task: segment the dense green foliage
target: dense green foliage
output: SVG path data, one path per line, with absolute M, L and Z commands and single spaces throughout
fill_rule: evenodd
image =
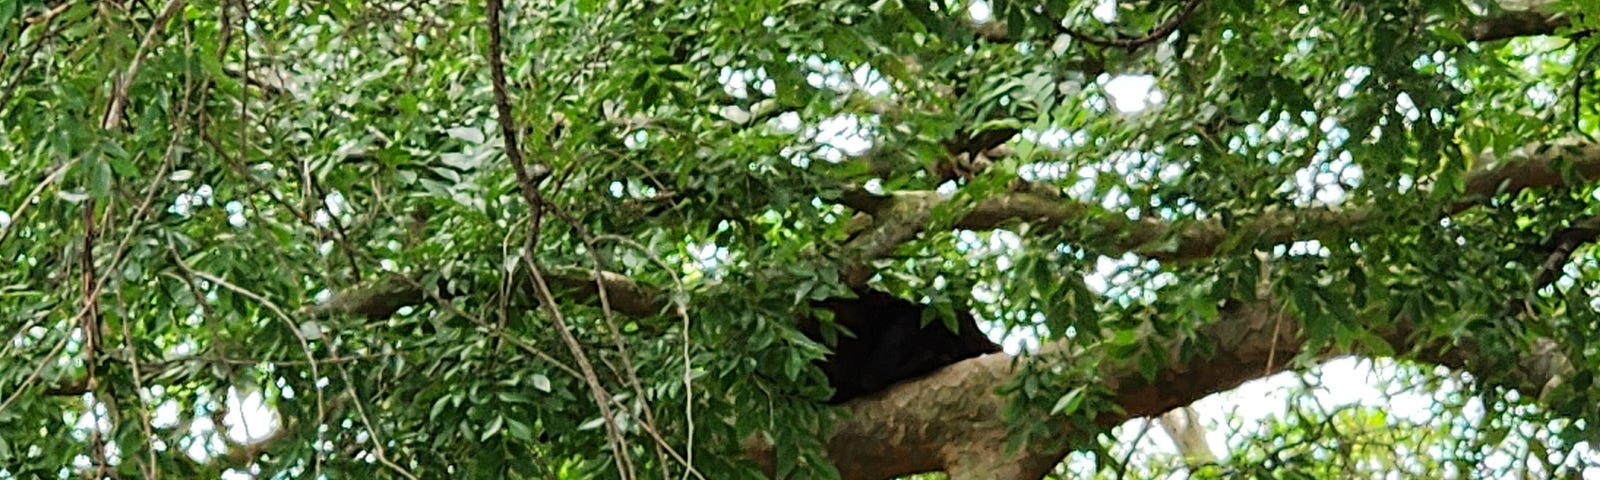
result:
M 1474 344 L 1472 373 L 1402 363 L 1382 371 L 1418 382 L 1448 382 L 1460 398 L 1437 399 L 1435 422 L 1404 422 L 1361 406 L 1335 412 L 1301 408 L 1229 443 L 1237 452 L 1195 475 L 1324 478 L 1392 471 L 1418 476 L 1506 473 L 1476 466 L 1491 454 L 1528 457 L 1517 468 L 1566 474 L 1596 460 L 1570 454 L 1600 423 L 1600 338 L 1594 249 L 1582 245 L 1553 285 L 1535 282 L 1551 239 L 1600 211 L 1593 173 L 1562 162 L 1559 182 L 1476 192 L 1470 180 L 1485 151 L 1501 157 L 1538 142 L 1600 134 L 1600 91 L 1591 80 L 1600 52 L 1600 10 L 1589 0 L 1562 0 L 1542 7 L 1562 21 L 1534 36 L 1477 31 L 1499 8 L 1460 0 L 1220 0 L 1119 2 L 858 2 L 843 0 L 510 2 L 499 52 L 491 49 L 486 7 L 476 2 L 50 2 L 0 1 L 0 332 L 0 478 L 60 478 L 96 471 L 128 478 L 210 478 L 231 470 L 271 478 L 611 478 L 760 476 L 742 441 L 758 430 L 777 442 L 780 471 L 802 477 L 828 475 L 817 435 L 834 421 L 821 374 L 809 366 L 826 351 L 793 328 L 809 301 L 843 294 L 850 273 L 866 268 L 873 286 L 948 309 L 973 307 L 1000 338 L 1072 345 L 1073 363 L 1029 370 L 1013 385 L 1018 407 L 1083 419 L 1118 408 L 1090 376 L 1102 360 L 1135 362 L 1150 373 L 1169 366 L 1146 342 L 1187 337 L 1231 301 L 1271 294 L 1298 317 L 1311 345 L 1410 359 L 1374 331 L 1413 321 L 1418 345 Z M 951 196 L 924 216 L 879 212 L 877 222 L 913 222 L 916 232 L 873 244 L 853 221 L 864 188 L 875 196 L 942 190 Z M 1540 349 L 1551 338 L 1572 368 L 1563 387 L 1537 399 L 1494 377 Z M 508 158 L 489 68 L 491 55 L 505 58 L 512 127 L 528 165 L 544 168 L 535 209 Z M 427 297 L 372 317 L 325 306 L 372 284 L 421 289 Z M 599 271 L 615 272 L 650 292 L 647 312 L 629 312 L 613 287 L 603 303 L 587 293 Z M 1018 209 L 987 225 L 971 217 L 984 200 L 1025 194 L 1070 212 Z M 1005 142 L 1008 152 L 979 174 L 951 180 L 948 164 Z M 1173 227 L 1152 238 L 1135 238 L 1130 227 L 1153 222 Z M 550 281 L 557 302 L 540 302 L 533 274 Z

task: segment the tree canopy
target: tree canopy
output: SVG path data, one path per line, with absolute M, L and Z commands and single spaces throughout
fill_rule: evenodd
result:
M 1575 477 L 1599 473 L 1600 251 L 1600 90 L 1600 6 L 1591 0 L 1496 2 L 1488 0 L 721 1 L 100 2 L 0 1 L 0 398 L 0 478 L 883 478 L 940 472 L 952 479 L 1128 478 Z M 927 304 L 929 329 L 971 310 L 1009 353 L 980 356 L 838 406 L 816 363 L 829 347 L 796 327 L 814 304 L 866 287 Z M 1299 381 L 1283 398 L 1233 400 L 1284 410 L 1259 422 L 1195 426 L 1194 402 L 1285 371 Z M 1319 365 L 1352 357 L 1368 367 L 1375 389 L 1410 393 L 1417 404 L 1321 406 Z M 1179 453 L 1139 452 L 1145 431 L 1126 421 L 1166 414 Z

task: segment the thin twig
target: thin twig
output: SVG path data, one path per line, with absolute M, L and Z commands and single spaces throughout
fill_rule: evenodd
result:
M 42 371 L 53 363 L 54 358 L 61 353 L 71 337 L 64 334 L 59 342 L 48 352 L 23 381 L 4 401 L 0 401 L 0 412 L 4 412 L 6 408 L 26 392 L 31 385 L 36 382 Z M 68 325 L 67 332 L 76 326 L 76 316 L 73 321 Z
M 343 363 L 334 365 L 345 378 L 345 386 L 347 393 L 351 398 L 356 410 L 372 441 L 373 450 L 379 462 L 409 480 L 417 480 L 417 477 L 390 459 L 384 446 L 384 442 L 377 429 L 373 424 L 363 405 L 363 401 L 354 388 L 351 376 Z M 327 342 L 326 347 L 330 354 L 337 355 L 332 344 Z
M 308 340 L 285 311 L 269 299 L 250 291 L 209 273 L 192 269 L 183 260 L 173 247 L 169 245 L 169 250 L 172 251 L 174 261 L 179 268 L 189 275 L 206 280 L 216 285 L 252 300 L 265 307 L 284 323 L 298 341 L 304 354 L 307 359 L 312 378 L 314 383 L 322 378 L 319 366 Z M 323 389 L 314 387 L 316 393 L 319 425 L 325 421 L 326 413 L 324 406 L 325 399 Z M 320 445 L 315 449 L 317 462 L 320 467 L 321 451 Z
M 656 440 L 686 468 L 685 478 L 692 476 L 704 480 L 704 476 L 693 467 L 694 423 L 693 410 L 694 400 L 690 351 L 691 343 L 690 318 L 683 297 L 687 292 L 687 288 L 675 270 L 656 254 L 633 239 L 616 235 L 601 234 L 593 239 L 594 243 L 605 240 L 613 241 L 633 248 L 659 267 L 669 275 L 673 283 L 676 294 L 672 295 L 672 302 L 675 312 L 682 322 L 683 336 L 682 358 L 683 362 L 683 383 L 686 396 L 684 411 L 686 428 L 687 428 L 685 454 L 680 456 L 654 429 L 654 421 L 650 420 L 646 427 Z M 598 250 L 591 244 L 588 248 L 592 252 Z M 601 276 L 596 272 L 597 280 Z
M 169 0 L 161 12 L 153 19 L 131 61 L 126 71 L 114 80 L 112 97 L 102 122 L 102 130 L 113 130 L 121 127 L 123 119 L 122 113 L 127 103 L 128 88 L 132 84 L 138 73 L 144 60 L 153 47 L 157 35 L 168 21 L 180 10 L 184 2 L 180 0 Z
M 9 102 L 22 82 L 22 78 L 31 67 L 35 58 L 45 44 L 50 43 L 55 31 L 52 27 L 54 18 L 70 6 L 72 2 L 66 2 L 35 17 L 29 17 L 26 21 L 30 24 L 41 24 L 45 31 L 37 38 L 29 51 L 23 55 L 19 65 L 6 85 L 0 92 L 0 110 L 11 103 Z M 21 31 L 18 38 L 22 38 Z
M 569 328 L 539 268 L 533 261 L 533 251 L 538 238 L 545 204 L 537 191 L 517 141 L 517 134 L 506 86 L 501 30 L 502 0 L 487 0 L 486 8 L 490 32 L 488 57 L 498 120 L 507 154 L 510 159 L 522 194 L 534 213 L 534 218 L 530 223 L 530 236 L 524 247 L 523 260 L 533 278 L 540 302 L 557 324 L 563 340 L 576 359 L 604 420 L 620 476 L 625 479 L 636 478 L 629 449 L 610 407 L 610 396 L 596 375 L 592 364 Z
M 1127 466 L 1133 455 L 1138 449 L 1138 445 L 1145 437 L 1151 428 L 1152 423 L 1150 419 L 1146 418 L 1143 422 L 1141 428 L 1129 445 L 1129 449 L 1123 457 L 1120 463 L 1116 467 L 1117 473 L 1116 480 L 1123 480 L 1127 472 Z
M 434 291 L 427 289 L 407 276 L 396 276 L 401 280 L 422 291 L 439 306 L 452 314 L 473 322 L 481 328 L 497 333 L 499 337 L 547 362 L 577 379 L 583 380 L 585 375 L 569 366 L 530 344 L 517 338 L 504 335 L 503 331 L 497 331 L 485 320 L 461 310 L 451 302 L 441 297 Z
M 620 470 L 618 474 L 626 478 L 637 478 L 631 468 L 631 458 L 616 419 L 610 408 L 610 395 L 599 381 L 592 364 L 571 331 L 560 309 L 555 306 L 555 299 L 539 267 L 529 258 L 525 256 L 523 262 L 533 278 L 537 296 L 540 303 L 556 323 L 561 337 L 578 361 L 580 368 L 602 415 L 615 450 L 614 454 Z
M 185 363 L 199 363 L 217 365 L 255 366 L 260 365 L 270 365 L 276 367 L 296 367 L 307 366 L 309 362 L 303 359 L 240 358 L 217 357 L 211 356 L 191 356 L 148 363 L 146 367 L 154 369 L 166 368 L 173 365 Z M 317 359 L 316 362 L 321 365 L 328 365 L 340 363 L 353 363 L 396 356 L 404 351 L 386 351 L 362 354 L 354 354 Z M 163 274 L 181 280 L 181 277 L 168 273 Z
M 133 335 L 130 324 L 134 322 L 120 321 L 123 346 L 128 352 L 131 377 L 134 387 L 134 403 L 139 414 L 143 433 L 146 440 L 155 438 L 152 427 L 152 418 L 149 410 L 141 397 L 144 391 L 141 366 L 136 342 L 132 341 Z M 159 478 L 160 467 L 157 460 L 156 449 L 146 445 L 148 468 L 141 468 L 147 480 L 152 480 Z M 127 311 L 127 303 L 122 294 L 121 288 L 114 292 L 123 318 L 129 318 Z
M 594 280 L 601 306 L 604 321 L 610 336 L 623 364 L 624 380 L 628 382 L 640 404 L 644 415 L 644 423 L 652 425 L 657 424 L 647 397 L 631 360 L 631 356 L 616 324 L 614 311 L 610 304 L 608 290 L 604 277 L 604 267 L 599 256 L 599 249 L 595 239 L 582 224 L 571 217 L 559 207 L 551 206 L 551 212 L 577 232 L 590 258 Z M 654 446 L 659 460 L 663 464 L 668 463 L 662 449 L 667 443 L 656 437 L 658 441 Z
M 0 228 L 0 244 L 4 244 L 11 231 L 15 230 L 23 221 L 23 214 L 27 212 L 30 205 L 35 203 L 44 189 L 60 180 L 69 169 L 77 163 L 78 158 L 71 158 L 45 176 L 29 193 L 16 208 L 12 210 L 13 226 Z

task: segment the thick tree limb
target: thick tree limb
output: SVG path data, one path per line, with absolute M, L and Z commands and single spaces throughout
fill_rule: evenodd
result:
M 828 452 L 844 479 L 880 479 L 920 472 L 943 470 L 953 479 L 1036 480 L 1050 471 L 1071 450 L 1048 438 L 1023 443 L 1015 454 L 1006 454 L 1007 429 L 1002 414 L 1007 400 L 994 392 L 1014 375 L 1013 359 L 1003 354 L 991 354 L 958 363 L 927 376 L 846 404 L 853 416 L 836 424 L 827 441 Z M 1289 362 L 1271 361 L 1303 353 L 1305 338 L 1284 309 L 1265 301 L 1224 309 L 1217 321 L 1198 330 L 1199 340 L 1214 345 L 1216 354 L 1208 358 L 1182 359 L 1179 354 L 1180 339 L 1161 339 L 1168 365 L 1157 373 L 1154 381 L 1146 381 L 1134 361 L 1103 361 L 1098 381 L 1111 390 L 1123 413 L 1106 413 L 1095 420 L 1108 427 L 1136 417 L 1154 416 L 1255 379 L 1285 370 Z M 1397 352 L 1414 352 L 1408 359 L 1464 370 L 1525 392 L 1538 393 L 1559 382 L 1560 376 L 1570 371 L 1570 365 L 1554 348 L 1541 348 L 1520 364 L 1508 369 L 1483 359 L 1469 343 L 1456 345 L 1440 355 L 1440 343 L 1419 343 L 1405 319 L 1378 333 Z M 751 456 L 770 468 L 773 451 L 763 445 L 749 444 Z M 1060 418 L 1038 418 L 1066 436 L 1073 430 Z M 1020 361 L 1051 361 L 1051 351 L 1060 352 L 1061 344 L 1053 344 L 1040 354 Z M 1368 352 L 1327 350 L 1317 354 L 1324 360 Z

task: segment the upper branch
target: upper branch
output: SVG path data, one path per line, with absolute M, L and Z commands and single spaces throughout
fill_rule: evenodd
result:
M 1075 226 L 1081 241 L 1164 261 L 1185 261 L 1211 257 L 1229 238 L 1259 238 L 1272 243 L 1292 242 L 1306 229 L 1352 227 L 1367 221 L 1381 210 L 1374 206 L 1270 210 L 1229 231 L 1218 221 L 1170 222 L 1152 219 L 1130 220 L 1092 204 L 1028 193 L 1009 193 L 983 199 L 955 224 L 956 228 L 979 230 L 996 228 L 1011 222 L 1032 222 L 1035 226 L 1056 227 Z M 1499 194 L 1516 192 L 1531 188 L 1567 186 L 1562 171 L 1569 171 L 1584 179 L 1600 178 L 1600 144 L 1576 138 L 1534 144 L 1515 151 L 1502 160 L 1489 155 L 1479 159 L 1476 168 L 1468 175 L 1463 195 L 1444 210 L 1445 215 L 1455 214 L 1482 203 Z M 870 202 L 858 193 L 851 200 L 851 205 L 871 205 L 886 210 L 899 203 L 913 203 L 928 208 L 944 201 L 943 195 L 930 191 L 904 191 L 874 198 Z
M 434 295 L 440 300 L 448 300 L 456 294 L 442 284 L 432 293 L 413 277 L 396 274 L 383 277 L 367 285 L 342 291 L 335 295 L 326 303 L 307 309 L 306 313 L 315 316 L 344 315 L 357 315 L 377 320 L 390 317 L 403 307 L 427 303 Z M 624 274 L 613 272 L 599 272 L 599 282 L 605 284 L 608 301 L 614 310 L 630 316 L 643 317 L 660 312 L 668 304 L 662 293 L 637 283 Z M 546 279 L 552 288 L 574 293 L 581 302 L 598 302 L 599 289 L 594 272 L 585 269 L 569 268 L 550 273 Z M 513 290 L 522 293 L 524 299 L 533 299 L 532 286 L 527 277 L 518 275 L 514 280 Z
M 1487 42 L 1525 36 L 1549 35 L 1570 24 L 1570 18 L 1537 11 L 1524 11 L 1522 12 L 1508 12 L 1494 16 L 1476 18 L 1468 24 L 1462 33 L 1469 40 Z

